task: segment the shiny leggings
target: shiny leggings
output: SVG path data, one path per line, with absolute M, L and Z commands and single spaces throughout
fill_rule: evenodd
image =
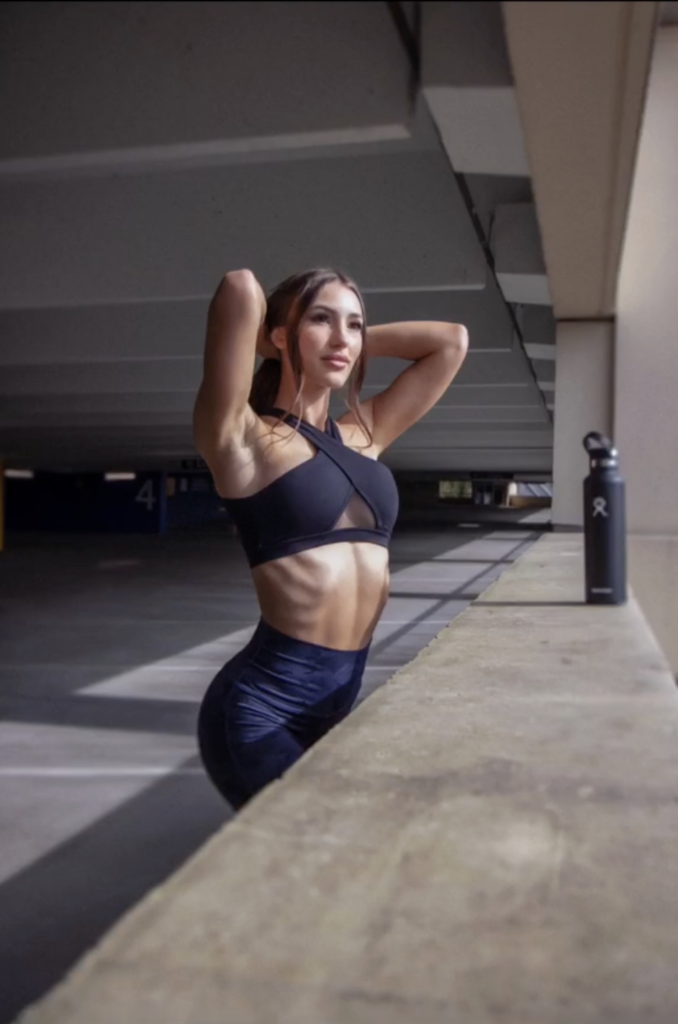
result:
M 358 695 L 369 647 L 354 651 L 340 651 L 286 636 L 261 620 L 247 646 L 225 665 L 210 684 L 201 704 L 198 720 L 198 742 L 203 763 L 212 782 L 231 805 L 237 810 L 271 781 L 279 777 L 306 751 L 349 713 Z

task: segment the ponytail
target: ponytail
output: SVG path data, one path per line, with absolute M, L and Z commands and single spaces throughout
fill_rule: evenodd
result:
M 274 406 L 281 383 L 282 367 L 280 359 L 274 358 L 268 358 L 263 360 L 253 377 L 249 399 L 249 403 L 255 413 L 259 414 L 266 407 Z

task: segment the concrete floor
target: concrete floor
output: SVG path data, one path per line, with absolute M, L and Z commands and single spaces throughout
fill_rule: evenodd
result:
M 229 818 L 230 812 L 203 774 L 196 752 L 195 719 L 200 698 L 216 671 L 249 640 L 259 613 L 239 543 L 220 528 L 170 534 L 164 537 L 118 536 L 13 535 L 0 558 L 0 914 L 0 1024 L 12 1020 L 21 1008 L 41 996 L 130 907 L 161 882 Z M 361 700 L 407 663 L 539 536 L 540 516 L 533 530 L 512 523 L 397 530 L 392 549 L 392 593 L 372 644 Z

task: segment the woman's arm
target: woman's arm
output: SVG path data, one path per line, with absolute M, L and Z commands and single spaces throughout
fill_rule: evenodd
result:
M 255 354 L 260 338 L 266 310 L 266 300 L 262 289 L 254 274 L 247 269 L 226 273 L 213 297 L 208 310 L 203 379 L 196 398 L 193 415 L 193 434 L 197 449 L 207 460 L 229 442 L 241 436 L 246 426 L 247 410 L 255 363 Z
M 413 365 L 404 370 L 384 391 L 367 400 L 363 405 L 372 429 L 375 446 L 380 453 L 430 410 L 447 390 L 462 364 L 468 348 L 468 333 L 464 325 L 439 322 L 420 322 L 416 321 L 367 327 L 367 359 L 382 356 L 413 360 Z

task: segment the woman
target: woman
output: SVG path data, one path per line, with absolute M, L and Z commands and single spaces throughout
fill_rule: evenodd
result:
M 376 460 L 391 443 L 429 410 L 447 389 L 465 357 L 468 336 L 462 325 L 434 322 L 401 323 L 367 328 L 363 301 L 356 285 L 339 271 L 320 269 L 290 277 L 266 297 L 249 269 L 226 273 L 209 306 L 203 380 L 196 399 L 193 422 L 196 447 L 210 467 L 216 488 L 238 528 L 248 558 L 262 616 L 250 643 L 217 673 L 200 708 L 198 727 L 199 748 L 208 774 L 223 796 L 237 809 L 290 766 L 325 733 L 347 715 L 357 697 L 373 631 L 389 595 L 388 543 L 397 516 L 398 494 L 391 472 Z M 384 391 L 360 403 L 358 399 L 368 360 L 382 355 L 413 361 Z M 348 411 L 336 422 L 328 417 L 330 393 L 348 384 Z M 253 378 L 256 352 L 265 360 Z

